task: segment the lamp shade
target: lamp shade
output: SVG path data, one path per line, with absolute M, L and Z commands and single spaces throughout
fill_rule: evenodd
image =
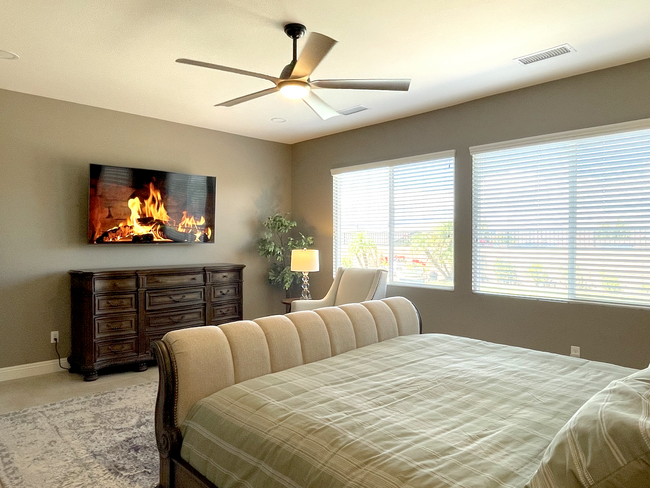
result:
M 319 250 L 305 249 L 300 250 L 296 249 L 291 251 L 291 271 L 304 272 L 310 272 L 319 271 Z

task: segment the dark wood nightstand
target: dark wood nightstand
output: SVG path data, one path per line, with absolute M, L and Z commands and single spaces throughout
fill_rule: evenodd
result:
M 283 299 L 282 302 L 285 306 L 285 314 L 291 312 L 291 305 L 293 301 L 298 300 L 300 299 L 298 298 L 285 298 L 287 299 Z

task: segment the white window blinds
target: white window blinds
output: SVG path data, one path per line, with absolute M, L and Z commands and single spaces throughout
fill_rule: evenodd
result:
M 453 288 L 453 231 L 454 193 L 454 162 L 453 151 L 412 159 L 387 162 L 333 171 L 334 206 L 334 267 L 381 267 L 389 270 L 389 282 Z
M 573 133 L 563 134 L 554 141 L 504 148 L 473 148 L 473 290 L 477 292 L 542 298 L 650 306 L 650 128 L 621 131 L 621 126 L 596 130 L 597 134 Z

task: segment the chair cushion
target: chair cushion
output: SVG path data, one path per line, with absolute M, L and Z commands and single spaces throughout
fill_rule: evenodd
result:
M 374 292 L 377 286 L 380 271 L 374 269 L 354 268 L 346 268 L 342 276 L 336 296 L 335 305 L 360 302 L 371 299 Z

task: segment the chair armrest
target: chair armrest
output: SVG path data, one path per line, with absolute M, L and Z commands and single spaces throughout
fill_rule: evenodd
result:
M 308 310 L 312 310 L 325 307 L 332 306 L 334 305 L 334 300 L 327 297 L 319 300 L 294 300 L 291 304 L 291 312 L 294 312 Z

